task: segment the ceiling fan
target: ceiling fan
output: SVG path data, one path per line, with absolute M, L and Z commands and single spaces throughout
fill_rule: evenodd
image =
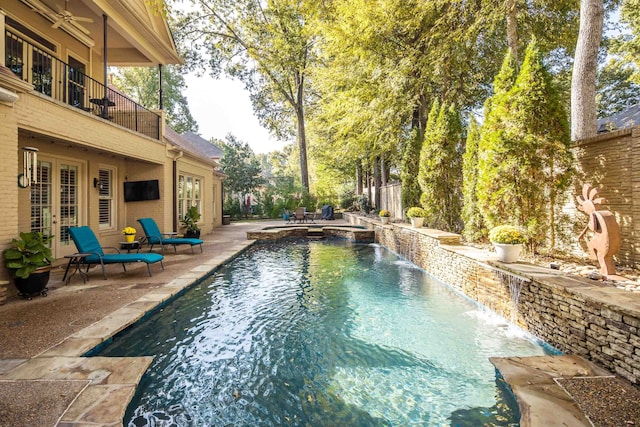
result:
M 81 17 L 75 16 L 70 12 L 67 9 L 68 0 L 65 0 L 64 10 L 60 6 L 56 5 L 58 11 L 57 16 L 57 20 L 53 23 L 52 28 L 56 28 L 60 27 L 64 23 L 73 23 L 76 27 L 80 29 L 87 34 L 90 34 L 89 30 L 77 23 L 82 22 L 92 23 L 95 21 L 93 19 L 85 17 Z

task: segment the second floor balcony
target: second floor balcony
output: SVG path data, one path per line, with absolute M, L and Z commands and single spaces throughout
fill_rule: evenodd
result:
M 160 139 L 161 117 L 118 92 L 97 81 L 85 74 L 85 67 L 83 63 L 70 59 L 69 63 L 64 62 L 37 46 L 23 39 L 10 31 L 6 31 L 5 38 L 5 65 L 19 78 L 33 85 L 34 90 L 59 101 L 131 130 L 155 139 Z

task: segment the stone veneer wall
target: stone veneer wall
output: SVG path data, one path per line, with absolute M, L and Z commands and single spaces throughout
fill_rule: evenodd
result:
M 377 242 L 406 258 L 455 289 L 523 328 L 539 338 L 566 353 L 580 355 L 625 378 L 635 384 L 640 383 L 640 296 L 631 292 L 604 285 L 600 282 L 567 275 L 558 271 L 526 264 L 504 264 L 499 262 L 492 253 L 462 245 L 459 235 L 425 228 L 415 229 L 405 224 L 382 225 L 373 219 L 347 215 L 348 220 L 353 224 L 363 225 L 375 231 Z M 519 288 L 517 304 L 512 296 L 512 288 Z

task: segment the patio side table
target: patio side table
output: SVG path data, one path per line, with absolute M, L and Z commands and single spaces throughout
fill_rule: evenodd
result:
M 87 253 L 75 253 L 70 255 L 65 255 L 64 257 L 70 259 L 65 270 L 62 280 L 65 284 L 69 284 L 72 277 L 77 273 L 82 277 L 84 284 L 89 280 L 87 272 L 82 271 L 82 265 L 84 265 L 84 259 L 93 254 Z M 68 275 L 69 271 L 73 265 L 74 268 L 70 275 Z
M 137 240 L 132 241 L 134 242 L 120 242 L 120 248 L 124 250 L 127 250 L 127 253 L 129 253 L 133 250 L 137 251 L 138 253 L 141 246 L 141 242 Z

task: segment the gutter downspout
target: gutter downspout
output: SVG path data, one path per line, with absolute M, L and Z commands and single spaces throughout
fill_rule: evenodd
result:
M 163 111 L 163 83 L 162 76 L 163 68 L 162 64 L 158 64 L 159 82 L 159 109 Z

